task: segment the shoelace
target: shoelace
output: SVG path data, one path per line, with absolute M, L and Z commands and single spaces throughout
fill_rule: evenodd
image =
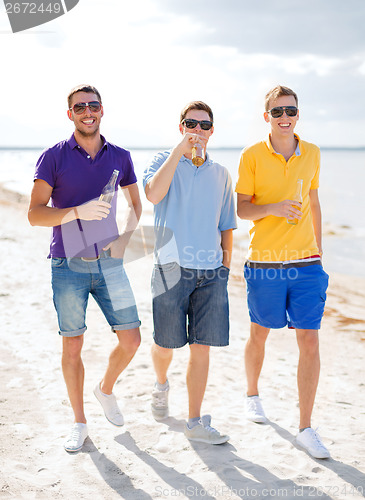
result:
M 119 408 L 116 402 L 113 405 L 112 409 L 111 407 L 111 413 L 113 417 L 115 417 L 121 415 L 120 409 Z
M 166 399 L 165 395 L 161 394 L 154 394 L 153 399 L 154 397 L 154 406 L 159 407 L 165 407 L 166 405 Z
M 251 398 L 249 398 L 248 403 L 248 407 L 249 411 L 251 411 L 261 413 L 263 412 L 260 400 Z
M 214 434 L 212 433 L 219 434 L 217 430 L 209 425 L 205 427 L 205 428 L 208 432 Z
M 318 446 L 323 449 L 326 450 L 326 449 L 321 440 L 317 432 L 318 428 L 318 427 L 313 431 L 312 435 Z
M 78 427 L 74 427 L 68 440 L 69 442 L 78 441 L 81 435 L 81 429 Z
M 167 405 L 167 398 L 168 390 L 163 391 L 159 391 L 155 388 L 156 393 L 155 391 L 152 395 L 153 401 L 153 406 L 158 407 L 166 407 Z
M 208 423 L 205 427 L 203 422 L 204 421 L 200 420 L 201 425 L 210 433 L 217 433 L 215 434 L 219 435 L 219 433 L 216 429 L 212 427 L 211 427 Z

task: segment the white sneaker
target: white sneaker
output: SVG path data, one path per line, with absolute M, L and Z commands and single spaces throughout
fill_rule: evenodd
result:
M 169 384 L 164 391 L 159 391 L 155 383 L 152 393 L 152 401 L 151 406 L 152 414 L 155 420 L 159 421 L 164 419 L 169 416 L 168 400 L 169 390 Z
M 265 423 L 267 420 L 259 396 L 251 396 L 246 398 L 246 418 L 250 421 L 258 423 Z
M 187 438 L 192 441 L 201 442 L 209 444 L 216 444 L 214 445 L 222 444 L 226 442 L 230 439 L 228 435 L 221 435 L 217 430 L 210 426 L 211 420 L 211 415 L 205 415 L 200 419 L 198 424 L 191 428 L 190 429 L 186 423 L 184 430 L 184 433 Z
M 65 450 L 69 452 L 75 452 L 79 451 L 82 447 L 87 436 L 88 436 L 88 432 L 87 425 L 83 423 L 75 423 L 72 428 L 71 432 L 68 436 L 64 444 Z
M 100 388 L 100 384 L 97 384 L 94 390 L 94 394 L 100 403 L 104 411 L 105 416 L 109 422 L 116 426 L 120 427 L 124 425 L 124 419 L 122 414 L 118 406 L 115 395 L 113 393 L 110 395 L 103 394 Z
M 312 428 L 308 428 L 303 431 L 298 433 L 296 437 L 296 443 L 307 451 L 312 457 L 320 459 L 330 458 L 330 454 L 327 448 L 323 444 L 318 433 Z

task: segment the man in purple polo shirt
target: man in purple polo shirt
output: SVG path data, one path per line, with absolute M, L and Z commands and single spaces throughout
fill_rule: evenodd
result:
M 96 385 L 94 393 L 101 404 L 107 419 L 116 426 L 122 426 L 124 421 L 112 389 L 119 375 L 129 364 L 140 344 L 139 319 L 133 294 L 123 266 L 124 250 L 141 214 L 141 203 L 130 153 L 106 141 L 100 133 L 100 124 L 103 113 L 102 101 L 98 90 L 89 85 L 81 85 L 72 89 L 68 97 L 68 118 L 74 122 L 75 131 L 69 140 L 60 142 L 43 153 L 37 163 L 28 216 L 31 225 L 53 227 L 52 239 L 49 256 L 52 260 L 52 278 L 53 298 L 58 317 L 59 333 L 63 338 L 62 369 L 75 419 L 75 423 L 64 445 L 66 451 L 73 452 L 80 450 L 88 434 L 83 401 L 84 368 L 81 356 L 85 327 L 85 315 L 88 298 L 91 293 L 99 305 L 113 331 L 117 334 L 118 343 L 110 355 L 108 366 L 101 382 Z M 118 171 L 115 189 L 122 188 L 128 203 L 126 219 L 120 235 L 116 223 L 116 195 L 110 203 L 99 200 L 102 189 L 108 182 L 114 170 Z

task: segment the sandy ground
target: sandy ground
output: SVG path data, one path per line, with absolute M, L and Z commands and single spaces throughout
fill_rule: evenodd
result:
M 229 443 L 219 446 L 189 443 L 184 436 L 183 428 L 187 407 L 185 376 L 188 347 L 176 351 L 169 376 L 171 415 L 163 424 L 155 422 L 150 413 L 150 395 L 154 379 L 150 356 L 152 323 L 149 284 L 152 265 L 151 254 L 126 265 L 135 294 L 142 323 L 142 344 L 131 364 L 118 381 L 115 391 L 125 416 L 125 427 L 117 429 L 107 422 L 92 392 L 93 387 L 102 376 L 115 339 L 96 304 L 90 298 L 83 356 L 86 371 L 85 396 L 89 435 L 81 452 L 70 455 L 63 450 L 63 443 L 72 423 L 72 416 L 60 367 L 61 344 L 50 290 L 50 265 L 47 257 L 50 229 L 32 228 L 26 220 L 27 202 L 25 198 L 0 189 L 0 247 L 3 258 L 0 297 L 1 331 L 0 358 L 0 499 L 114 499 L 143 500 L 159 498 L 188 498 L 227 499 L 306 498 L 358 499 L 365 497 L 365 393 L 364 389 L 365 307 L 365 280 L 347 276 L 331 275 L 327 307 L 320 336 L 322 369 L 313 418 L 313 427 L 320 426 L 319 432 L 333 457 L 327 460 L 315 460 L 293 443 L 298 424 L 298 402 L 296 385 L 297 347 L 294 334 L 286 329 L 273 331 L 269 337 L 261 382 L 261 394 L 269 422 L 266 426 L 245 421 L 243 396 L 245 389 L 243 354 L 249 327 L 244 284 L 241 275 L 243 255 L 236 244 L 230 282 L 231 342 L 228 348 L 212 349 L 210 373 L 203 411 L 212 414 L 214 426 L 231 436 Z M 143 255 L 138 237 L 131 247 L 135 254 Z

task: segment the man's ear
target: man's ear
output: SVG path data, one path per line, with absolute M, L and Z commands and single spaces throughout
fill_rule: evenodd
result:
M 263 115 L 264 119 L 268 124 L 270 119 L 269 117 L 269 114 L 266 110 Z
M 67 110 L 67 115 L 70 120 L 73 121 L 72 111 L 71 110 Z

